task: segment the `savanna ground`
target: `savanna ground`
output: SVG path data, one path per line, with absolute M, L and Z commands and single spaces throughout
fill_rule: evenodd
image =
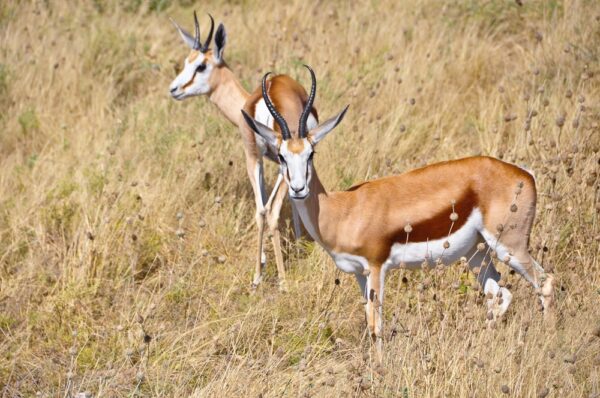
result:
M 456 1 L 288 2 L 194 2 L 181 0 L 59 1 L 0 2 L 0 388 L 3 396 L 99 396 L 317 396 L 458 397 L 517 396 L 596 397 L 600 392 L 600 246 L 599 212 L 600 92 L 600 3 L 595 1 Z M 338 272 L 325 252 L 311 241 L 294 242 L 287 216 L 283 222 L 289 293 L 278 293 L 273 255 L 269 256 L 266 280 L 253 295 L 251 285 L 255 247 L 254 204 L 238 132 L 205 97 L 176 102 L 168 97 L 168 85 L 188 52 L 166 16 L 172 16 L 190 30 L 193 9 L 198 10 L 206 34 L 206 11 L 225 23 L 229 36 L 225 57 L 246 88 L 254 88 L 266 70 L 288 73 L 307 85 L 306 62 L 316 69 L 319 85 L 316 104 L 323 119 L 350 103 L 347 119 L 320 147 L 315 161 L 322 180 L 331 189 L 343 189 L 366 179 L 402 172 L 431 162 L 477 154 L 492 155 L 530 168 L 537 176 L 539 203 L 531 242 L 532 254 L 556 275 L 556 327 L 545 328 L 531 286 L 499 264 L 505 283 L 512 285 L 513 305 L 494 330 L 485 328 L 486 309 L 472 275 L 457 266 L 426 272 L 396 271 L 388 274 L 385 309 L 385 355 L 382 367 L 374 364 L 355 278 Z

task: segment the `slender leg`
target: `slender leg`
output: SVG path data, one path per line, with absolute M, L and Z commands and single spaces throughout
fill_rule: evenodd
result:
M 281 247 L 279 225 L 279 218 L 282 205 L 287 193 L 287 184 L 284 182 L 281 173 L 279 175 L 269 202 L 267 204 L 267 223 L 271 236 L 277 265 L 279 280 L 279 287 L 281 291 L 287 291 L 287 286 L 283 257 Z
M 257 287 L 260 283 L 262 279 L 262 270 L 266 261 L 266 258 L 263 249 L 263 239 L 265 216 L 265 211 L 264 204 L 266 200 L 264 193 L 263 168 L 262 163 L 255 158 L 246 154 L 247 171 L 249 175 L 255 198 L 256 210 L 255 219 L 258 229 L 258 248 L 255 266 L 255 272 L 252 286 Z
M 546 273 L 543 269 L 531 256 L 528 251 L 528 245 L 536 208 L 536 191 L 534 183 L 521 182 L 516 184 L 520 192 L 519 196 L 514 198 L 514 209 L 491 209 L 487 218 L 484 222 L 485 229 L 480 231 L 489 246 L 496 251 L 500 260 L 506 261 L 509 266 L 529 281 L 536 290 L 544 312 L 544 318 L 551 327 L 554 323 L 553 304 L 553 275 Z M 503 225 L 502 232 L 497 234 L 491 231 L 497 231 L 497 225 Z
M 266 203 L 265 207 L 268 213 L 271 210 L 272 206 L 277 194 L 278 194 L 279 188 L 281 184 L 283 181 L 283 175 L 279 172 L 275 183 L 272 191 Z
M 356 278 L 358 284 L 361 291 L 361 295 L 366 299 L 367 295 L 366 294 L 367 278 L 362 274 L 360 274 L 356 273 L 358 274 L 354 274 Z
M 512 300 L 512 294 L 506 287 L 500 287 L 498 283 L 501 277 L 494 265 L 488 250 L 478 251 L 475 245 L 469 254 L 469 264 L 470 268 L 479 268 L 479 273 L 477 276 L 478 281 L 483 290 L 487 298 L 487 305 L 488 311 L 487 320 L 488 326 L 492 326 L 494 322 L 498 320 L 507 310 Z
M 385 273 L 381 264 L 370 264 L 369 268 L 370 272 L 367 278 L 367 297 L 366 311 L 368 328 L 372 339 L 376 347 L 377 361 L 381 364 L 383 357 L 382 349 L 383 337 L 383 297 L 384 277 Z
M 527 244 L 525 239 L 518 239 L 518 235 L 509 233 L 506 237 L 501 238 L 499 242 L 494 237 L 486 236 L 486 241 L 490 247 L 495 248 L 499 258 L 508 260 L 508 266 L 524 277 L 536 289 L 544 314 L 544 318 L 552 324 L 554 319 L 552 312 L 553 308 L 553 275 L 546 273 L 540 265 L 532 258 L 527 249 Z

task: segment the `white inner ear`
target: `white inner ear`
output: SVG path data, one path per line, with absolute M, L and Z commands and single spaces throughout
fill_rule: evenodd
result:
M 224 47 L 220 48 L 215 48 L 214 54 L 215 62 L 220 65 L 223 61 L 223 59 Z
M 321 140 L 340 123 L 344 116 L 348 108 L 348 105 L 344 110 L 335 116 L 329 119 L 324 122 L 319 126 L 311 130 L 310 130 L 309 134 L 314 145 Z
M 223 31 L 223 39 L 221 45 L 222 46 L 218 46 L 215 39 L 215 59 L 218 64 L 222 63 L 224 50 L 227 42 L 227 34 L 224 28 L 223 27 L 222 33 Z M 217 30 L 218 33 L 222 26 L 222 25 L 221 24 Z

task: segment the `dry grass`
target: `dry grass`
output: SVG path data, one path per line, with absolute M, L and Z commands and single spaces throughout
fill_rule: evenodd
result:
M 550 396 L 599 396 L 600 385 L 600 270 L 599 189 L 600 115 L 600 3 L 593 1 L 485 1 L 381 1 L 358 4 L 294 1 L 284 7 L 276 1 L 195 4 L 199 12 L 210 12 L 228 28 L 227 60 L 247 88 L 254 87 L 265 70 L 289 73 L 307 83 L 302 61 L 314 66 L 320 83 L 317 106 L 325 118 L 350 102 L 351 110 L 341 126 L 322 146 L 316 158 L 320 176 L 330 189 L 341 189 L 368 178 L 396 173 L 431 162 L 481 153 L 526 165 L 538 175 L 539 207 L 532 238 L 533 255 L 557 273 L 557 329 L 545 330 L 531 288 L 517 276 L 508 276 L 515 298 L 504 322 L 495 330 L 485 330 L 485 307 L 469 276 L 456 267 L 441 273 L 395 271 L 387 279 L 385 360 L 381 368 L 371 362 L 363 311 L 354 277 L 337 272 L 330 258 L 313 243 L 285 241 L 290 293 L 278 294 L 274 261 L 270 256 L 266 281 L 253 296 L 250 290 L 254 249 L 253 201 L 238 133 L 204 97 L 178 103 L 167 97 L 168 85 L 187 52 L 167 19 L 168 14 L 190 27 L 192 6 L 182 0 L 57 2 L 47 1 L 0 2 L 0 388 L 3 396 L 72 396 L 88 390 L 94 396 L 433 396 L 499 396 L 506 385 L 510 396 L 535 396 L 547 388 Z

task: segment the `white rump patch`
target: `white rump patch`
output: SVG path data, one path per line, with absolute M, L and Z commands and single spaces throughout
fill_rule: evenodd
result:
M 256 104 L 255 109 L 254 119 L 258 121 L 268 127 L 272 130 L 274 129 L 274 120 L 267 107 L 264 101 L 264 99 L 260 99 Z

